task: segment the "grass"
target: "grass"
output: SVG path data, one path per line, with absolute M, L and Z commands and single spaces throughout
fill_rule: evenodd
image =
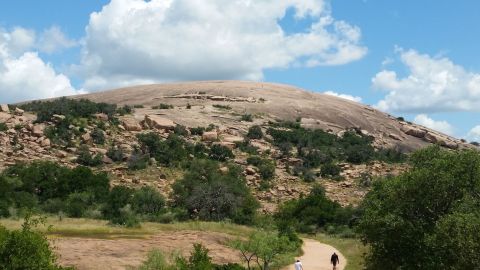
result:
M 223 222 L 204 222 L 194 221 L 168 224 L 152 223 L 148 222 L 144 223 L 138 228 L 127 228 L 119 226 L 109 226 L 107 221 L 81 218 L 66 218 L 60 219 L 52 216 L 47 218 L 45 222 L 46 226 L 39 226 L 38 230 L 46 233 L 51 236 L 58 237 L 79 237 L 107 239 L 124 238 L 145 238 L 158 232 L 171 231 L 200 231 L 217 232 L 240 237 L 249 235 L 254 229 L 244 226 Z M 0 224 L 8 229 L 20 229 L 24 220 L 5 219 L 0 219 Z
M 353 238 L 341 238 L 324 234 L 317 234 L 314 239 L 326 244 L 330 245 L 338 249 L 346 258 L 348 262 L 344 270 L 364 270 L 364 255 L 368 248 L 364 246 L 359 239 Z

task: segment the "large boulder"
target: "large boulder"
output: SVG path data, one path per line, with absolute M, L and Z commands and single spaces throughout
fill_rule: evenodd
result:
M 1 104 L 0 107 L 0 112 L 4 112 L 8 113 L 10 112 L 9 107 L 7 104 Z
M 218 133 L 215 131 L 211 131 L 207 132 L 204 132 L 202 136 L 202 140 L 204 141 L 208 141 L 212 142 L 213 141 L 217 141 L 218 139 Z
M 244 141 L 244 138 L 240 136 L 223 136 L 222 140 L 223 142 L 236 143 L 240 143 Z
M 32 131 L 32 135 L 36 136 L 37 137 L 42 137 L 44 134 L 45 125 L 43 124 L 36 124 L 35 126 L 34 124 L 31 130 Z
M 419 138 L 424 138 L 424 137 L 427 133 L 426 131 L 412 126 L 407 125 L 403 125 L 401 129 L 405 134 Z
M 24 112 L 25 111 L 21 109 L 17 107 L 16 109 L 15 107 L 15 111 L 14 111 L 16 115 L 21 116 L 23 116 Z
M 132 117 L 125 117 L 121 118 L 121 121 L 125 130 L 130 131 L 141 131 L 142 129 L 142 128 L 138 121 Z
M 145 122 L 150 128 L 163 129 L 168 130 L 172 130 L 174 129 L 176 125 L 172 120 L 162 117 L 158 115 L 145 115 Z

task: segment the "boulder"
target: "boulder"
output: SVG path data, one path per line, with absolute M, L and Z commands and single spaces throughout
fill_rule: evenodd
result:
M 51 143 L 50 139 L 46 138 L 45 139 L 41 141 L 40 145 L 43 147 L 48 147 L 52 144 Z
M 24 110 L 21 109 L 17 107 L 17 109 L 16 107 L 14 113 L 19 116 L 22 116 L 24 114 Z
M 56 114 L 52 115 L 52 120 L 55 122 L 60 122 L 66 118 L 64 115 L 61 115 Z
M 202 136 L 202 140 L 205 141 L 214 141 L 218 140 L 218 133 L 215 131 L 210 131 L 208 132 L 204 132 Z
M 225 147 L 230 149 L 231 150 L 235 149 L 236 145 L 235 143 L 229 142 L 217 142 L 213 144 L 217 144 Z
M 419 138 L 423 138 L 427 133 L 425 130 L 421 130 L 421 129 L 413 127 L 414 126 L 404 125 L 401 129 L 405 134 Z
M 113 164 L 113 160 L 107 156 L 103 156 L 102 161 L 104 164 Z
M 163 129 L 168 130 L 172 130 L 174 129 L 176 125 L 172 120 L 162 117 L 158 115 L 145 115 L 145 122 L 150 128 Z
M 388 136 L 393 139 L 399 141 L 401 141 L 401 137 L 396 134 L 390 133 Z
M 86 133 L 82 135 L 81 138 L 83 142 L 87 143 L 91 142 L 92 139 L 90 134 L 88 133 Z
M 224 136 L 222 139 L 223 142 L 235 143 L 239 143 L 244 141 L 244 138 L 240 136 Z
M 252 175 L 256 174 L 256 171 L 253 167 L 249 166 L 247 168 L 246 166 L 245 173 L 248 175 Z
M 137 120 L 132 117 L 122 117 L 121 120 L 124 128 L 128 131 L 141 131 L 142 129 L 141 125 L 139 124 Z
M 10 112 L 9 107 L 7 104 L 1 104 L 0 107 L 0 112 L 4 112 L 8 113 Z
M 104 113 L 96 113 L 98 114 L 94 114 L 94 117 L 99 120 L 106 121 L 110 120 L 109 119 L 108 115 Z
M 31 129 L 32 135 L 36 136 L 37 137 L 42 137 L 44 133 L 45 125 L 41 124 L 36 124 L 38 125 L 33 125 L 33 127 Z
M 0 112 L 0 123 L 2 123 L 6 122 L 10 119 L 11 119 L 12 116 L 8 113 L 2 112 Z

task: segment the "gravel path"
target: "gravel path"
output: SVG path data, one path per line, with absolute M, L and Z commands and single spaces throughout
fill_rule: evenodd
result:
M 308 239 L 303 239 L 304 243 L 303 248 L 304 255 L 298 258 L 302 263 L 304 270 L 330 270 L 334 267 L 330 263 L 330 258 L 334 251 L 339 257 L 340 263 L 337 267 L 337 270 L 343 270 L 346 264 L 346 259 L 338 250 L 333 247 L 319 242 L 314 240 Z M 295 270 L 294 265 L 291 265 L 283 270 Z

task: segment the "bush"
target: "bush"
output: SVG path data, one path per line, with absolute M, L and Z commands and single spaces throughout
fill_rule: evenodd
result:
M 84 216 L 84 214 L 90 205 L 91 205 L 93 200 L 92 195 L 86 192 L 82 192 L 84 193 L 73 193 L 69 195 L 66 204 L 65 211 L 68 216 L 74 218 L 79 218 Z
M 331 162 L 329 163 L 323 164 L 321 167 L 321 176 L 324 177 L 335 177 L 339 176 L 342 170 L 340 166 Z
M 173 105 L 161 103 L 157 106 L 152 106 L 152 109 L 173 109 L 174 107 Z
M 134 192 L 131 203 L 132 207 L 132 210 L 139 214 L 156 216 L 162 211 L 165 206 L 165 199 L 158 191 L 151 187 L 142 187 L 142 188 Z
M 4 123 L 0 123 L 0 132 L 7 131 L 8 129 L 7 125 Z
M 129 206 L 132 200 L 134 190 L 124 186 L 114 186 L 108 196 L 102 212 L 103 212 L 104 217 L 108 219 L 112 224 L 125 225 L 130 225 L 130 226 L 138 224 L 138 221 L 131 210 Z
M 263 137 L 263 132 L 260 126 L 256 125 L 251 127 L 250 127 L 248 131 L 247 136 L 250 139 L 262 139 Z
M 253 116 L 250 114 L 243 114 L 241 117 L 241 121 L 252 122 L 253 120 Z
M 98 154 L 94 156 L 91 155 L 89 148 L 87 145 L 81 145 L 78 150 L 78 155 L 76 161 L 79 164 L 86 166 L 98 166 L 102 164 L 102 155 Z
M 230 110 L 232 109 L 231 106 L 227 105 L 215 104 L 211 105 L 216 108 L 226 110 Z
M 112 161 L 116 162 L 120 162 L 124 160 L 125 156 L 123 149 L 119 147 L 115 146 L 112 145 L 108 150 L 106 154 Z
M 257 155 L 258 153 L 258 148 L 250 144 L 251 143 L 247 140 L 246 140 L 242 142 L 237 142 L 235 143 L 237 148 L 243 152 L 244 152 L 251 155 Z
M 233 153 L 228 147 L 217 144 L 216 144 L 211 147 L 209 155 L 210 158 L 219 161 L 225 161 L 227 160 L 235 157 Z
M 141 147 L 144 153 L 149 153 L 151 157 L 155 157 L 156 161 L 164 165 L 172 166 L 188 159 L 188 154 L 185 141 L 181 138 L 174 134 L 170 134 L 168 138 L 164 140 L 157 134 L 153 132 L 148 133 L 136 135 L 141 145 Z
M 396 177 L 374 182 L 373 188 L 367 195 L 363 204 L 364 214 L 360 221 L 358 228 L 363 240 L 370 248 L 370 252 L 367 257 L 367 265 L 369 269 L 480 269 L 480 263 L 480 212 L 478 207 L 480 199 L 480 154 L 476 151 L 455 151 L 443 150 L 437 146 L 416 151 L 410 158 L 411 167 L 410 171 Z
M 125 105 L 121 107 L 116 110 L 117 113 L 121 115 L 130 114 L 133 112 L 133 108 L 132 107 L 128 105 Z
M 256 166 L 262 178 L 266 180 L 269 179 L 273 178 L 275 175 L 275 165 L 273 161 L 268 159 L 264 159 L 258 156 L 252 156 L 247 158 L 247 163 Z
M 189 135 L 189 132 L 185 126 L 181 125 L 176 125 L 174 128 L 174 133 L 179 136 L 183 136 L 185 137 Z
M 91 132 L 90 136 L 91 134 L 92 141 L 96 144 L 103 145 L 105 142 L 105 136 L 104 131 L 98 128 L 96 128 Z
M 210 160 L 193 160 L 188 166 L 183 178 L 174 183 L 173 187 L 174 193 L 174 205 L 178 207 L 186 209 L 192 218 L 197 218 L 202 220 L 215 221 L 230 219 L 237 223 L 246 224 L 252 223 L 258 203 L 251 194 L 249 189 L 246 184 L 240 167 L 230 165 L 227 173 L 220 173 L 218 162 Z
M 191 128 L 190 129 L 190 133 L 193 135 L 199 135 L 199 136 L 203 135 L 203 134 L 205 130 L 205 128 L 203 127 L 193 127 Z
M 133 108 L 144 108 L 144 105 L 140 104 L 137 104 L 133 105 Z
M 0 269 L 14 269 L 49 270 L 55 270 L 66 269 L 56 265 L 56 257 L 46 237 L 39 233 L 32 230 L 31 227 L 36 225 L 39 221 L 35 220 L 30 220 L 28 216 L 23 225 L 21 230 L 8 231 L 5 227 L 0 226 Z
M 132 171 L 138 170 L 142 170 L 146 168 L 147 168 L 149 160 L 149 156 L 145 154 L 144 154 L 138 149 L 134 149 L 131 154 L 127 161 L 127 165 L 129 170 L 134 170 Z

